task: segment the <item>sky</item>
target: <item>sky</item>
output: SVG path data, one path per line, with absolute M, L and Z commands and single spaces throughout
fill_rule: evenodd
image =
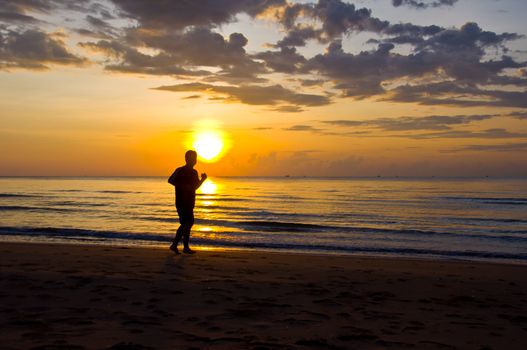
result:
M 196 167 L 212 176 L 490 176 L 496 177 L 527 176 L 527 30 L 524 19 L 526 0 L 319 0 L 315 1 L 259 0 L 196 0 L 166 1 L 138 0 L 0 0 L 0 176 L 122 176 L 169 175 L 174 168 L 183 164 L 183 153 L 192 146 L 196 135 L 207 130 L 220 135 L 225 145 L 219 157 L 210 162 L 201 159 Z

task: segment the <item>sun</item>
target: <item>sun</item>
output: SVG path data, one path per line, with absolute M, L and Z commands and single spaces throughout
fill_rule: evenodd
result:
M 206 130 L 194 133 L 194 140 L 192 144 L 193 147 L 196 151 L 201 159 L 207 162 L 214 162 L 219 159 L 221 155 L 225 145 L 224 140 L 221 133 L 217 131 L 213 130 Z

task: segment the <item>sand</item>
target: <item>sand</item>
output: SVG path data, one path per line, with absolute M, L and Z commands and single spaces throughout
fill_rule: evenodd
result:
M 319 256 L 281 253 L 223 251 L 200 251 L 194 256 L 176 256 L 164 249 L 17 243 L 0 243 L 1 260 L 0 281 L 0 349 L 394 349 L 527 349 L 527 266 L 498 264 L 335 256 Z

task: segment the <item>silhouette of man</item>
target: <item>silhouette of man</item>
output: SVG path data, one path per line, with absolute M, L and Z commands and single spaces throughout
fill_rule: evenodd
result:
M 195 192 L 208 177 L 205 173 L 201 173 L 201 180 L 198 176 L 198 172 L 194 168 L 197 162 L 197 153 L 191 149 L 185 153 L 185 165 L 176 169 L 167 181 L 175 187 L 175 203 L 179 218 L 180 224 L 172 244 L 169 249 L 176 254 L 180 254 L 177 247 L 179 242 L 183 237 L 184 248 L 182 252 L 189 254 L 196 253 L 189 246 L 189 241 L 191 229 L 194 223 L 194 215 L 193 211 L 195 204 Z

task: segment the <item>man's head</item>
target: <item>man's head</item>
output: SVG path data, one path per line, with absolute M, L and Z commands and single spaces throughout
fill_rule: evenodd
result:
M 197 152 L 193 150 L 188 150 L 185 154 L 185 158 L 186 164 L 192 167 L 197 163 Z

